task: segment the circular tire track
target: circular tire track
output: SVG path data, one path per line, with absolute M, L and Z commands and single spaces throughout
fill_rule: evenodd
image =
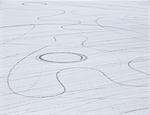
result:
M 44 54 L 43 54 L 38 57 L 38 59 L 39 59 L 46 62 L 55 63 L 71 63 L 80 62 L 84 61 L 88 59 L 87 56 L 82 54 L 70 52 L 52 52 Z M 49 55 L 58 55 L 56 54 L 60 55 L 58 54 L 69 55 L 80 57 L 78 58 L 80 59 L 76 60 L 64 61 L 63 59 L 59 61 L 55 60 L 50 60 L 44 59 L 44 56 Z

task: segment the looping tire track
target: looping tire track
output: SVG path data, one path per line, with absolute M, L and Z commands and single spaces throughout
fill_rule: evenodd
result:
M 117 85 L 121 86 L 136 87 L 140 87 L 142 86 L 129 85 L 118 82 L 112 79 L 108 76 L 102 71 L 94 68 L 88 67 L 76 67 L 64 68 L 60 70 L 59 69 L 56 73 L 56 78 L 63 90 L 63 91 L 54 95 L 44 96 L 37 96 L 39 97 L 35 96 L 29 96 L 21 94 L 13 90 L 15 89 L 11 88 L 10 82 L 10 78 L 12 73 L 15 69 L 18 64 L 19 64 L 24 60 L 33 54 L 34 54 L 43 49 L 48 47 L 50 46 L 45 46 L 41 48 L 34 51 L 27 55 L 23 58 L 14 64 L 10 70 L 9 71 L 7 77 L 7 85 L 10 91 L 14 94 L 26 97 L 35 98 L 45 98 L 58 96 L 64 94 L 66 92 L 66 88 L 62 81 L 60 80 L 59 75 L 62 71 L 72 69 L 77 69 L 75 68 L 81 69 L 79 68 L 83 69 L 87 69 L 94 70 L 100 73 L 108 80 L 116 84 Z
M 139 58 L 140 57 L 136 58 L 135 58 L 129 61 L 128 63 L 128 67 L 132 69 L 133 70 L 146 75 L 150 76 L 150 74 L 137 69 L 132 66 L 132 64 L 135 60 Z

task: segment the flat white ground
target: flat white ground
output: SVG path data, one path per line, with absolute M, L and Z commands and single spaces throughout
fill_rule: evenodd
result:
M 78 1 L 70 2 L 64 1 L 58 2 L 26 0 L 22 1 L 15 0 L 13 1 L 2 0 L 0 3 L 0 115 L 123 115 L 149 115 L 148 109 L 150 105 L 149 100 L 149 80 L 150 76 L 149 63 L 150 62 L 149 49 L 150 45 L 148 35 L 149 26 L 148 13 L 149 2 L 143 1 L 126 2 L 116 1 L 94 2 Z

